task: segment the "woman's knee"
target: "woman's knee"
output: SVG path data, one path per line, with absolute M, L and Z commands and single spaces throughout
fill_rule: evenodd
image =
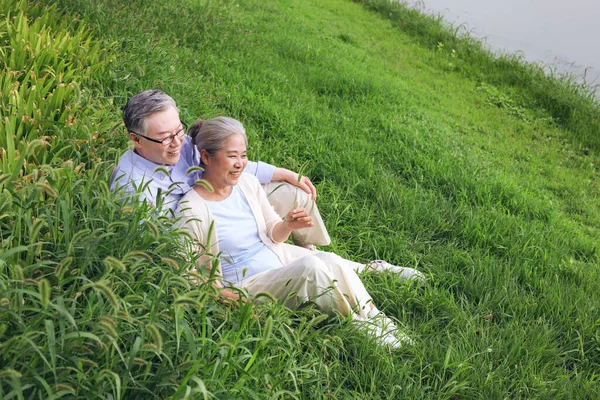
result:
M 311 280 L 317 277 L 327 276 L 331 276 L 330 272 L 326 263 L 315 255 L 311 254 L 300 258 L 289 264 L 285 267 L 289 276 L 298 277 L 302 279 L 307 279 Z
M 314 202 L 312 199 L 311 195 L 307 193 L 302 190 L 297 190 L 297 187 L 295 193 L 295 197 L 294 199 L 297 206 L 305 208 L 309 213 L 314 206 Z
M 314 255 L 326 264 L 330 265 L 331 264 L 339 264 L 340 260 L 344 260 L 342 258 L 334 253 L 328 252 L 320 251 Z
M 331 272 L 334 276 L 342 271 L 347 271 L 351 270 L 354 271 L 354 269 L 351 262 L 341 257 L 334 253 L 326 252 L 318 252 L 315 256 L 319 258 L 327 267 Z
M 305 274 L 307 278 L 312 279 L 316 281 L 325 281 L 323 280 L 331 281 L 333 280 L 333 276 L 327 264 L 322 260 L 315 256 L 308 256 L 305 265 Z

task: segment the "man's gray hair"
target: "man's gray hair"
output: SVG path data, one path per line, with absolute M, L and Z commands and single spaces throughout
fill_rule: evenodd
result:
M 240 134 L 244 138 L 246 145 L 248 144 L 245 128 L 238 120 L 230 117 L 221 116 L 206 120 L 198 119 L 189 129 L 189 133 L 199 152 L 205 150 L 212 157 L 219 150 L 223 147 L 225 141 L 231 136 L 235 134 Z
M 123 109 L 123 120 L 128 131 L 142 134 L 146 134 L 146 118 L 153 113 L 167 109 L 168 107 L 172 107 L 179 112 L 175 102 L 168 94 L 156 89 L 147 89 L 131 97 Z

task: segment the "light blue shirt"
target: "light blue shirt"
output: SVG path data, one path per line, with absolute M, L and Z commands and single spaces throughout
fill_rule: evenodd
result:
M 186 135 L 180 151 L 180 158 L 176 165 L 164 166 L 156 164 L 136 154 L 133 150 L 129 150 L 123 154 L 113 172 L 109 182 L 110 190 L 113 191 L 122 188 L 129 201 L 136 194 L 140 200 L 146 200 L 161 210 L 175 210 L 181 197 L 191 189 L 196 181 L 202 177 L 201 171 L 187 172 L 191 168 L 200 165 L 200 156 L 190 137 Z M 249 162 L 245 171 L 256 176 L 261 183 L 267 183 L 271 181 L 275 167 L 269 164 L 261 162 Z
M 256 221 L 248 202 L 237 184 L 228 198 L 218 202 L 207 201 L 208 207 L 214 219 L 218 239 L 222 272 L 224 281 L 236 286 L 244 279 L 265 271 L 284 267 L 277 255 L 267 246 L 261 240 L 258 234 L 258 227 Z

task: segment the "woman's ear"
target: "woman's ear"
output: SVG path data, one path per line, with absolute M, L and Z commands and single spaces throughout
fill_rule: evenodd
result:
M 208 165 L 210 157 L 208 153 L 205 149 L 202 149 L 200 153 L 200 157 L 202 164 L 207 165 Z

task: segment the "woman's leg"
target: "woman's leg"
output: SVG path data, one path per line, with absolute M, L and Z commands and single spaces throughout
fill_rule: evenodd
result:
M 352 317 L 355 323 L 364 329 L 371 335 L 375 337 L 378 343 L 396 348 L 413 343 L 409 336 L 401 332 L 399 332 L 394 322 L 382 312 L 381 313 L 372 302 L 371 298 L 355 271 L 356 263 L 345 259 L 333 253 L 319 252 L 315 255 L 325 263 L 336 280 L 339 287 L 348 293 L 352 292 L 355 297 L 353 308 L 355 312 Z
M 395 324 L 375 307 L 366 289 L 354 269 L 354 263 L 344 259 L 332 253 L 316 252 L 311 255 L 299 258 L 285 267 L 274 270 L 267 271 L 249 278 L 241 282 L 240 286 L 244 287 L 252 296 L 262 292 L 266 292 L 283 301 L 285 305 L 291 308 L 297 308 L 304 303 L 310 301 L 316 304 L 321 310 L 330 314 L 337 312 L 345 316 L 351 316 L 357 325 L 376 338 L 378 343 L 394 347 L 410 343 L 410 339 L 405 335 L 397 336 Z
M 368 309 L 363 310 L 370 302 L 370 298 L 364 286 L 356 274 L 352 269 L 343 270 L 327 265 L 322 256 L 310 255 L 298 259 L 282 268 L 266 271 L 242 281 L 239 285 L 247 290 L 249 294 L 255 295 L 261 292 L 266 292 L 283 301 L 285 305 L 291 308 L 297 308 L 304 303 L 310 301 L 316 304 L 321 310 L 330 314 L 338 312 L 345 316 L 351 315 L 355 310 L 361 315 L 367 316 Z
M 358 274 L 362 273 L 368 266 L 365 264 L 345 259 L 338 255 L 330 252 L 318 251 L 316 254 L 319 258 L 323 260 L 327 263 L 331 262 L 338 265 L 343 265 L 350 268 Z
M 425 280 L 424 274 L 414 268 L 406 267 L 401 267 L 389 264 L 389 263 L 383 260 L 374 260 L 366 264 L 363 264 L 349 260 L 343 259 L 346 265 L 352 268 L 355 272 L 359 274 L 366 270 L 369 272 L 383 272 L 388 271 L 397 275 L 401 278 L 409 280 L 413 279 L 422 281 Z M 341 258 L 333 253 L 323 252 L 318 252 L 324 254 L 329 254 Z
M 364 318 L 369 318 L 379 312 L 372 302 L 371 298 L 364 285 L 357 273 L 358 273 L 361 267 L 364 268 L 363 264 L 357 263 L 343 258 L 333 253 L 319 251 L 314 254 L 315 257 L 322 261 L 327 268 L 340 289 L 344 293 L 348 296 L 348 300 L 356 314 Z

